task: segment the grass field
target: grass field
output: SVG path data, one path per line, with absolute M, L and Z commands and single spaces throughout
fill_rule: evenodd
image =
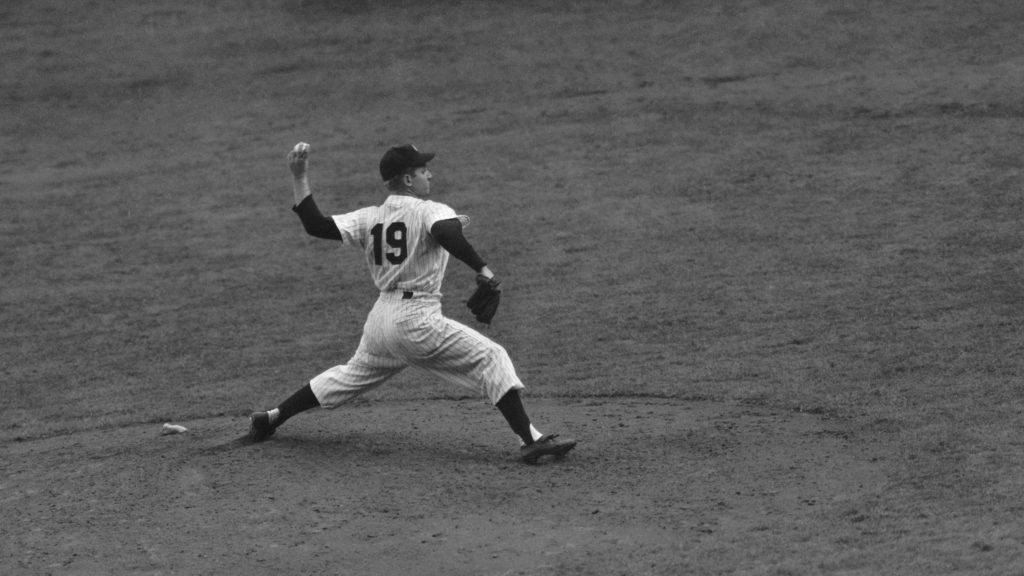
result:
M 1024 184 L 1024 5 L 1008 0 L 576 2 L 260 0 L 209 2 L 13 1 L 0 6 L 0 187 L 2 391 L 0 398 L 0 572 L 7 574 L 1024 574 L 1023 442 Z M 509 349 L 541 426 L 579 437 L 581 447 L 563 462 L 537 468 L 519 466 L 505 425 L 484 401 L 412 371 L 351 407 L 302 417 L 267 445 L 230 449 L 252 409 L 268 407 L 353 351 L 375 294 L 357 252 L 306 237 L 293 213 L 285 153 L 299 140 L 312 143 L 311 180 L 321 208 L 339 214 L 383 199 L 376 165 L 385 148 L 408 141 L 438 153 L 432 165 L 437 199 L 474 218 L 466 234 L 505 282 L 503 306 L 489 335 Z M 463 322 L 473 273 L 453 260 L 444 289 L 446 314 Z M 187 435 L 159 437 L 162 422 L 184 423 Z

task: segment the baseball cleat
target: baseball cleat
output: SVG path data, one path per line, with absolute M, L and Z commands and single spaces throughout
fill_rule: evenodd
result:
M 252 442 L 260 442 L 269 438 L 274 434 L 276 427 L 270 423 L 268 412 L 253 412 L 250 417 L 251 424 L 248 436 Z
M 573 439 L 569 439 L 559 440 L 557 434 L 549 434 L 543 436 L 530 445 L 521 446 L 521 457 L 523 461 L 529 464 L 535 464 L 541 456 L 548 455 L 553 455 L 556 459 L 560 459 L 577 445 L 577 441 Z

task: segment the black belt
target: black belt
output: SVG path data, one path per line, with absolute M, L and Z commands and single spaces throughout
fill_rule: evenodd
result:
M 402 298 L 403 300 L 412 299 L 414 295 L 414 293 L 410 291 L 404 291 L 402 294 Z

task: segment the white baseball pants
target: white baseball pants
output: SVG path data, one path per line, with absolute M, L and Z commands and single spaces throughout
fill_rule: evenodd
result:
M 409 366 L 420 368 L 444 380 L 473 390 L 488 397 L 494 405 L 510 390 L 524 388 L 505 349 L 479 332 L 442 314 L 440 296 L 418 293 L 403 297 L 403 291 L 382 292 L 367 318 L 359 346 L 348 363 L 330 368 L 310 381 L 311 389 L 324 408 L 333 408 L 377 387 Z

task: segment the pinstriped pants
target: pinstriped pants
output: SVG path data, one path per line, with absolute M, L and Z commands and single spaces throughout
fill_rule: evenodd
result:
M 440 297 L 418 293 L 411 299 L 402 299 L 402 292 L 382 292 L 367 318 L 359 346 L 348 363 L 330 368 L 309 381 L 313 392 L 323 408 L 332 408 L 377 387 L 409 366 L 420 368 L 444 380 L 473 390 L 488 397 L 494 405 L 510 390 L 524 388 L 505 349 L 476 330 L 442 315 Z

